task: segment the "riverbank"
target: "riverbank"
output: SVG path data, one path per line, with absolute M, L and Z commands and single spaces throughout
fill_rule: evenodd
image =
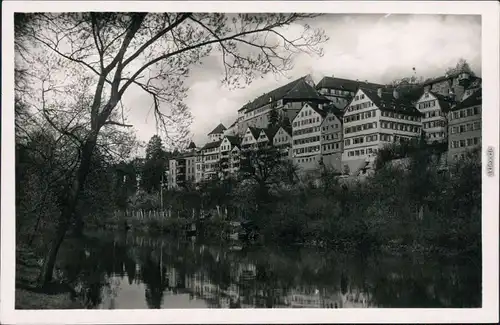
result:
M 39 259 L 33 251 L 26 247 L 23 247 L 16 250 L 16 276 L 15 309 L 83 309 L 84 305 L 71 295 L 70 289 L 62 284 L 54 284 L 49 288 L 43 289 L 37 288 L 36 283 L 40 270 L 40 266 Z

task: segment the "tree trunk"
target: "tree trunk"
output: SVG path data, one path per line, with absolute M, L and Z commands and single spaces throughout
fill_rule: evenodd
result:
M 52 280 L 54 267 L 59 249 L 73 219 L 78 201 L 79 196 L 89 172 L 92 154 L 96 144 L 96 136 L 90 136 L 83 145 L 80 160 L 80 165 L 77 172 L 77 175 L 73 182 L 71 189 L 68 191 L 68 195 L 62 208 L 55 236 L 51 242 L 49 250 L 46 255 L 39 279 L 39 286 L 43 287 L 48 285 Z
M 51 242 L 49 250 L 45 258 L 41 273 L 39 279 L 39 287 L 45 287 L 52 281 L 53 273 L 58 251 L 63 241 L 67 231 L 68 227 L 68 221 L 59 225 L 54 240 Z

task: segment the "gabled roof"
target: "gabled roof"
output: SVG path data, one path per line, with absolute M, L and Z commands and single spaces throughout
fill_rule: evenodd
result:
M 194 142 L 192 140 L 187 148 L 190 149 L 196 149 L 197 148 Z
M 217 140 L 219 141 L 211 142 L 210 142 L 206 144 L 205 145 L 202 149 L 203 150 L 215 148 L 220 146 L 221 140 Z
M 253 127 L 249 126 L 248 128 L 251 132 L 254 138 L 257 139 L 259 136 L 262 129 L 260 128 Z
M 317 103 L 309 102 L 307 102 L 308 105 L 323 118 L 327 115 L 327 112 L 325 110 L 321 109 Z
M 306 107 L 306 105 L 310 107 L 316 112 L 323 118 L 328 114 L 324 111 L 325 110 L 319 108 L 319 104 L 318 103 L 310 102 L 306 102 L 298 112 L 292 120 L 292 122 L 298 117 L 300 116 L 300 112 Z
M 283 129 L 289 136 L 292 136 L 292 128 L 290 127 L 285 126 L 281 126 L 278 130 L 279 132 L 279 129 Z
M 482 89 L 480 89 L 476 91 L 470 96 L 463 101 L 458 103 L 450 108 L 450 111 L 453 111 L 478 105 L 482 105 Z
M 438 93 L 432 92 L 428 92 L 431 94 L 434 96 L 435 96 L 439 103 L 441 108 L 444 112 L 448 112 L 451 106 L 454 105 L 455 101 L 449 97 L 447 96 L 442 95 Z
M 327 99 L 319 94 L 315 89 L 306 82 L 306 78 L 309 76 L 304 76 L 289 83 L 273 90 L 258 97 L 254 100 L 248 103 L 238 110 L 239 111 L 243 110 L 247 112 L 251 111 L 258 108 L 281 99 L 298 99 L 321 100 L 325 101 Z
M 222 123 L 218 125 L 215 129 L 211 131 L 208 135 L 217 134 L 222 134 L 226 129 L 226 128 Z
M 344 90 L 352 92 L 356 92 L 359 87 L 372 88 L 376 89 L 377 88 L 382 87 L 382 85 L 374 83 L 369 82 L 357 81 L 348 79 L 332 77 L 324 77 L 316 86 L 317 89 L 324 88 Z
M 230 125 L 228 129 L 229 129 L 237 125 L 238 121 L 239 120 L 235 120 L 235 122 Z
M 230 136 L 228 135 L 223 138 L 225 138 L 229 139 L 228 140 L 231 144 L 231 145 L 235 146 L 239 146 L 241 142 L 240 138 L 236 136 Z
M 327 114 L 330 113 L 334 114 L 334 115 L 342 121 L 342 118 L 344 114 L 344 111 L 340 109 L 335 105 L 332 103 L 329 104 L 324 106 L 323 109 Z
M 362 90 L 369 99 L 381 110 L 385 111 L 389 111 L 401 113 L 407 115 L 420 116 L 422 115 L 413 105 L 411 101 L 403 96 L 396 98 L 393 96 L 393 92 L 383 92 L 381 97 L 378 96 L 377 90 L 362 88 Z
M 270 128 L 265 128 L 262 130 L 266 135 L 270 142 L 271 141 L 272 141 L 276 133 L 278 132 L 279 128 L 280 127 L 268 127 Z

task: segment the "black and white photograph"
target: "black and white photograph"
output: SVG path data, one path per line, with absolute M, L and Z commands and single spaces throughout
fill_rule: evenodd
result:
M 2 321 L 69 323 L 92 321 L 204 323 L 299 322 L 371 321 L 498 321 L 498 163 L 498 20 L 498 3 L 424 2 L 351 2 L 184 2 L 26 2 L 6 1 L 2 31 Z

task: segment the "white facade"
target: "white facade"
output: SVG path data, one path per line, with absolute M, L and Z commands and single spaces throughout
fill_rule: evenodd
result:
M 203 155 L 203 179 L 209 179 L 218 175 L 219 169 L 220 158 L 219 143 L 210 143 L 214 145 L 207 148 L 202 149 Z
M 346 108 L 344 116 L 343 139 L 344 137 L 344 149 L 342 157 L 343 170 L 347 170 L 351 173 L 357 172 L 365 163 L 374 161 L 377 151 L 385 145 L 399 140 L 403 138 L 419 138 L 421 130 L 421 122 L 419 117 L 409 114 L 404 114 L 398 111 L 388 111 L 379 109 L 376 105 L 365 93 L 362 89 L 359 89 L 351 103 Z
M 425 92 L 417 102 L 415 107 L 423 114 L 422 121 L 423 130 L 425 133 L 426 141 L 430 143 L 437 142 L 443 142 L 447 140 L 448 135 L 446 114 L 440 105 L 438 98 L 430 92 Z
M 280 127 L 275 135 L 273 139 L 273 143 L 274 147 L 275 147 L 282 151 L 283 156 L 286 157 L 291 158 L 292 156 L 292 149 L 291 151 L 292 143 L 292 135 L 282 127 Z
M 321 128 L 321 149 L 322 157 L 324 165 L 333 168 L 338 171 L 342 171 L 342 162 L 343 140 L 343 134 L 342 121 L 335 114 L 330 112 L 324 119 Z
M 254 136 L 250 128 L 248 127 L 247 127 L 245 133 L 244 131 L 243 137 L 241 142 L 241 146 L 243 149 L 255 147 L 257 144 L 257 140 Z
M 168 184 L 168 189 L 173 189 L 177 188 L 177 161 L 174 159 L 170 159 L 169 162 Z
M 321 160 L 321 125 L 323 122 L 323 116 L 315 109 L 308 104 L 305 104 L 292 122 L 292 154 L 294 162 L 304 171 L 318 168 Z
M 234 175 L 239 171 L 240 167 L 240 152 L 239 148 L 235 145 L 231 143 L 226 136 L 222 141 L 219 148 L 220 155 L 221 159 L 221 163 L 222 171 L 225 175 Z
M 195 158 L 195 170 L 196 168 L 195 175 L 195 182 L 197 183 L 204 179 L 203 172 L 204 165 L 203 162 L 203 156 L 202 151 L 198 151 Z

